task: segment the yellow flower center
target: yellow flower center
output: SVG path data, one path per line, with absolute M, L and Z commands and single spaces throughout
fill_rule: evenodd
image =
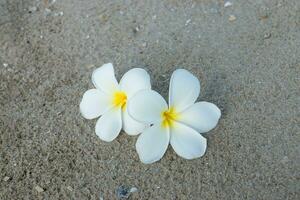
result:
M 174 125 L 174 121 L 179 119 L 179 113 L 176 112 L 174 108 L 173 109 L 172 107 L 167 110 L 163 111 L 161 115 L 162 119 L 162 125 L 164 128 L 171 127 Z
M 116 107 L 121 107 L 123 109 L 125 108 L 127 100 L 127 96 L 124 92 L 120 91 L 116 91 L 113 96 L 113 105 Z

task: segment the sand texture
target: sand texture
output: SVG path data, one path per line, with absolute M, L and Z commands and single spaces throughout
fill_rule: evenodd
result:
M 300 0 L 230 0 L 232 6 L 222 0 L 127 0 L 121 1 L 97 0 L 0 0 L 0 199 L 81 199 L 129 199 L 196 200 L 200 199 L 253 200 L 265 199 L 276 200 L 299 200 L 300 181 L 300 126 L 299 112 L 300 91 Z M 170 146 L 162 160 L 148 166 L 141 163 L 135 150 L 136 137 L 128 136 L 122 132 L 118 138 L 111 143 L 102 142 L 94 132 L 96 120 L 86 120 L 79 114 L 79 106 L 83 93 L 92 87 L 91 76 L 93 70 L 107 62 L 113 62 L 118 80 L 125 72 L 134 67 L 142 67 L 150 73 L 153 88 L 167 98 L 170 74 L 179 67 L 189 70 L 201 80 L 201 92 L 199 100 L 213 102 L 222 109 L 222 117 L 217 127 L 204 136 L 208 139 L 208 148 L 204 157 L 193 160 L 181 159 Z

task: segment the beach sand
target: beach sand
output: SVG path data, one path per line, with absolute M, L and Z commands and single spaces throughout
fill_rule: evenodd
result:
M 299 199 L 300 185 L 299 137 L 300 33 L 300 0 L 262 0 L 246 1 L 230 0 L 232 6 L 224 6 L 224 0 L 189 0 L 143 1 L 135 0 L 115 1 L 93 0 L 86 1 L 72 0 L 57 1 L 15 0 L 0 0 L 0 173 L 0 199 L 173 199 L 271 199 Z M 201 93 L 198 100 L 212 102 L 222 109 L 222 116 L 217 127 L 205 135 L 208 141 L 207 151 L 203 157 L 195 160 L 186 160 L 176 155 L 171 146 L 160 161 L 150 165 L 141 164 L 134 148 L 137 137 L 129 136 L 122 132 L 117 139 L 110 143 L 102 142 L 94 132 L 96 120 L 85 120 L 79 112 L 79 104 L 85 91 L 92 88 L 91 75 L 94 69 L 108 62 L 113 62 L 118 79 L 132 67 L 143 67 L 150 74 L 153 88 L 167 98 L 170 75 L 177 68 L 186 68 L 201 80 Z

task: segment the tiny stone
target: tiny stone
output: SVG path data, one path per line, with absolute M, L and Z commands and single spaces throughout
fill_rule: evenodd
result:
M 228 19 L 230 21 L 235 21 L 236 19 L 237 18 L 233 15 L 230 15 Z
M 36 186 L 35 189 L 38 190 L 36 191 L 40 193 L 44 191 L 44 189 L 39 186 Z
M 57 16 L 55 17 L 59 16 L 63 16 L 64 13 L 62 12 L 57 12 L 59 13 L 54 13 L 54 16 Z
M 259 7 L 258 14 L 259 14 L 259 18 L 260 20 L 264 20 L 268 19 L 268 18 L 271 13 L 270 9 L 267 7 L 261 7 L 260 9 Z
M 51 10 L 47 8 L 45 9 L 45 13 L 46 15 L 50 14 Z
M 133 187 L 130 189 L 130 193 L 133 193 L 138 191 L 139 190 L 135 187 Z
M 230 1 L 226 1 L 224 4 L 225 9 L 227 7 L 229 7 L 233 5 Z
M 191 21 L 191 19 L 188 19 L 185 24 L 186 27 Z
M 34 7 L 31 7 L 28 9 L 30 13 L 37 11 L 37 7 L 33 6 Z
M 268 33 L 264 34 L 264 39 L 269 39 L 271 37 L 271 33 Z
M 7 63 L 3 63 L 4 68 L 5 67 L 8 67 L 8 64 Z
M 147 45 L 147 43 L 145 42 L 141 45 L 144 47 L 148 46 Z
M 10 180 L 10 177 L 6 176 L 3 178 L 3 181 L 8 182 L 6 181 Z
M 116 191 L 118 199 L 127 198 L 129 197 L 130 193 L 130 189 L 128 187 L 124 186 L 119 186 L 121 187 L 118 187 L 117 191 Z
M 285 155 L 281 161 L 283 163 L 287 163 L 289 160 L 290 159 L 286 156 Z
M 66 188 L 70 191 L 73 191 L 73 188 L 70 186 L 69 186 Z
M 85 67 L 89 69 L 90 69 L 96 66 L 92 64 L 90 64 Z

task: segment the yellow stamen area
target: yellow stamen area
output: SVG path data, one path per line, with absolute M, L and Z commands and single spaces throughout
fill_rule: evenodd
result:
M 113 96 L 113 105 L 116 107 L 121 107 L 123 109 L 125 108 L 127 100 L 127 96 L 124 92 L 120 91 L 116 91 Z
M 163 111 L 161 115 L 162 119 L 162 125 L 164 128 L 171 127 L 174 125 L 174 121 L 179 119 L 179 113 L 176 112 L 174 108 L 173 109 L 172 107 L 167 110 Z

